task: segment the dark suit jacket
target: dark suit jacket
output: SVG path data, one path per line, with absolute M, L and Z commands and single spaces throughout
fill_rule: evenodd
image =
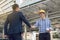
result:
M 28 21 L 27 19 L 26 21 L 26 19 L 22 13 L 23 12 L 16 12 L 16 11 L 8 15 L 4 25 L 4 31 L 5 35 L 10 34 L 18 33 L 22 32 L 23 28 L 22 30 L 22 22 L 24 22 L 27 26 L 31 27 Z M 8 26 L 9 23 L 9 28 Z

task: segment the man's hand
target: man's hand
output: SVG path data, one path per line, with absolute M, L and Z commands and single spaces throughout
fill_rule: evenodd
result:
M 49 32 L 52 30 L 49 28 L 46 29 L 48 33 Z
M 49 32 L 53 30 L 54 29 L 51 27 L 46 29 L 48 33 Z
M 31 28 L 35 28 L 35 26 L 31 26 Z
M 50 30 L 50 29 L 46 31 L 48 32 L 52 31 Z
M 4 38 L 7 38 L 9 36 L 5 35 L 4 34 Z

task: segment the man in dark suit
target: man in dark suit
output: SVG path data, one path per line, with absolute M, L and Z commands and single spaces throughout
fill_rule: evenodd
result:
M 12 13 L 8 15 L 4 25 L 4 32 L 5 36 L 8 36 L 9 40 L 22 40 L 22 36 L 20 35 L 23 33 L 22 29 L 23 31 L 22 26 L 22 22 L 23 22 L 29 27 L 31 27 L 29 22 L 28 21 L 22 13 L 22 12 L 19 11 L 20 9 L 18 5 L 19 4 L 15 4 L 12 6 L 13 12 Z M 9 23 L 9 28 L 8 26 Z

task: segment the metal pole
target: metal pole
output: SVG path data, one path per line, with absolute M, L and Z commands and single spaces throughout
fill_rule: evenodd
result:
M 5 39 L 4 34 L 4 27 L 3 30 L 2 38 L 4 39 L 1 40 Z
M 25 30 L 25 40 L 27 40 L 27 29 L 26 25 L 24 26 Z

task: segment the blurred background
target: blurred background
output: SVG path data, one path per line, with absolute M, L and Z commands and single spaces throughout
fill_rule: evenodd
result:
M 3 31 L 4 29 L 3 28 L 4 27 L 4 22 L 5 22 L 7 15 L 10 14 L 12 12 L 12 8 L 11 7 L 13 4 L 17 3 L 19 6 L 20 7 L 20 11 L 22 11 L 24 15 L 26 16 L 26 17 L 30 22 L 33 25 L 37 19 L 39 19 L 39 15 L 36 14 L 37 11 L 39 11 L 40 9 L 43 9 L 46 10 L 46 15 L 48 15 L 47 17 L 49 17 L 50 20 L 51 20 L 51 24 L 52 26 L 51 26 L 53 28 L 53 30 L 51 34 L 55 33 L 56 35 L 55 36 L 59 34 L 60 35 L 59 29 L 60 30 L 60 0 L 0 0 L 0 39 L 6 39 L 4 38 L 4 31 Z M 27 40 L 38 40 L 38 33 L 40 33 L 38 32 L 38 29 L 34 29 L 33 30 L 28 28 L 28 27 L 26 28 L 25 27 L 22 28 L 24 29 L 24 34 L 25 34 L 25 36 L 23 35 L 24 36 L 23 38 L 23 40 L 26 40 L 27 39 Z M 60 39 L 60 36 L 58 38 L 56 37 L 55 38 L 57 38 L 57 39 L 54 39 L 52 38 L 52 40 L 59 40 Z M 36 38 L 36 39 L 33 39 L 33 38 L 29 39 L 30 37 L 32 37 L 32 34 L 33 34 L 34 38 Z M 25 26 L 25 24 L 23 23 L 23 26 Z M 57 32 L 58 34 L 56 34 Z M 30 34 L 31 36 L 29 36 Z M 26 37 L 27 35 L 28 37 Z M 28 33 L 26 34 L 26 33 Z M 24 38 L 25 37 L 25 39 Z M 58 31 L 57 31 L 58 30 Z M 58 38 L 59 38 L 59 39 Z

